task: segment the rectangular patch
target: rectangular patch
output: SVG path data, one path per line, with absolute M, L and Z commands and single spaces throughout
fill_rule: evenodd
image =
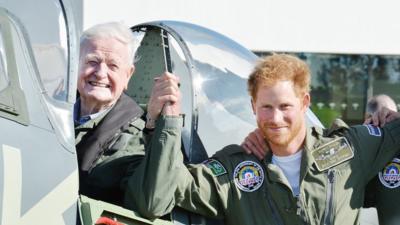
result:
M 342 137 L 325 144 L 316 149 L 311 153 L 316 163 L 316 165 L 319 171 L 323 171 L 337 165 L 350 159 L 354 157 L 354 153 L 346 138 Z
M 203 163 L 205 166 L 209 168 L 216 177 L 227 173 L 227 172 L 223 165 L 218 161 L 214 159 L 208 159 L 203 162 Z
M 369 134 L 373 136 L 377 136 L 379 137 L 381 136 L 381 132 L 380 128 L 370 124 L 368 124 L 363 126 L 367 127 Z

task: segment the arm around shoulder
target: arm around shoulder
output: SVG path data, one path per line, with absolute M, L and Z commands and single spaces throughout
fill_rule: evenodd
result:
M 356 126 L 352 127 L 349 131 L 348 136 L 352 142 L 355 149 L 356 157 L 360 157 L 360 161 L 362 165 L 364 171 L 370 171 L 366 177 L 369 179 L 376 175 L 384 166 L 388 162 L 400 151 L 400 118 L 387 124 L 382 128 L 380 128 L 370 124 L 360 126 Z

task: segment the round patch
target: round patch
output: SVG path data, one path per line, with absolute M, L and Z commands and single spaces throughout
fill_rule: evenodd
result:
M 251 192 L 255 191 L 260 188 L 263 182 L 264 178 L 264 173 L 260 165 L 252 161 L 244 161 L 239 164 L 235 168 L 233 176 L 235 184 L 240 190 L 247 192 Z
M 388 164 L 387 164 L 385 168 L 380 172 L 379 173 L 379 179 L 382 184 L 386 187 L 391 189 L 396 188 L 400 186 L 400 160 L 399 158 L 395 158 Z

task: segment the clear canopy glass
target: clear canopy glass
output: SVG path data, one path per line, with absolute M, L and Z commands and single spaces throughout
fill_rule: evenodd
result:
M 247 79 L 253 68 L 258 58 L 255 54 L 227 37 L 223 35 L 203 27 L 187 23 L 172 21 L 158 21 L 138 26 L 154 26 L 166 30 L 169 34 L 169 48 L 171 52 L 172 71 L 180 77 L 181 83 L 181 90 L 183 97 L 183 111 L 186 116 L 183 131 L 183 143 L 191 161 L 198 148 L 204 149 L 209 156 L 229 144 L 240 144 L 249 133 L 256 128 L 256 122 L 251 106 L 251 100 L 247 90 Z M 312 118 L 312 124 L 322 125 L 310 110 L 307 117 Z
M 49 0 L 33 1 L 25 0 L 23 1 L 9 1 L 5 5 L 9 11 L 14 12 L 16 16 L 24 25 L 33 49 L 34 56 L 41 80 L 45 90 L 49 97 L 59 101 L 67 101 L 68 93 L 68 47 L 68 33 L 63 9 L 59 1 Z M 32 9 L 47 9 L 47 13 L 40 15 L 40 12 L 32 13 Z

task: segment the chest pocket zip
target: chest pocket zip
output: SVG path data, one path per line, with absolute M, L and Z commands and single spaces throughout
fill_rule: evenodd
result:
M 334 194 L 335 174 L 335 170 L 331 169 L 329 169 L 327 173 L 327 179 L 328 179 L 326 195 L 327 199 L 325 210 L 325 212 L 324 225 L 329 225 L 333 224 L 333 218 Z

